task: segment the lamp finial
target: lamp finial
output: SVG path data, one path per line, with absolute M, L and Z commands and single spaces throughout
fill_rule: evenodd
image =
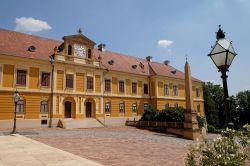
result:
M 225 37 L 225 32 L 223 32 L 222 28 L 221 30 L 221 25 L 219 25 L 219 30 L 217 32 L 216 36 L 217 40 L 222 39 L 226 38 Z

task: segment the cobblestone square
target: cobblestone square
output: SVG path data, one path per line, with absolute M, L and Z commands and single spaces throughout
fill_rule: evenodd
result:
M 187 150 L 187 145 L 195 142 L 181 138 L 180 138 L 167 134 L 148 131 L 131 127 L 109 127 L 105 128 L 78 129 L 68 130 L 58 128 L 48 129 L 31 130 L 20 131 L 21 134 L 38 141 L 74 154 L 100 163 L 106 165 L 119 165 L 123 166 L 130 165 L 167 165 L 171 166 L 184 165 L 184 160 Z

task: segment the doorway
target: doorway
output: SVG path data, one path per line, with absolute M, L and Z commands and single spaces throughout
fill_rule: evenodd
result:
M 92 103 L 90 102 L 86 102 L 86 116 L 87 118 L 91 118 L 92 116 Z
M 71 118 L 71 113 L 72 105 L 70 101 L 66 101 L 64 105 L 65 105 L 64 116 L 64 118 Z

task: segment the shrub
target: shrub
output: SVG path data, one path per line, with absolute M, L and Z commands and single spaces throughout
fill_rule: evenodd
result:
M 243 166 L 248 162 L 249 156 L 248 146 L 250 138 L 250 126 L 246 124 L 244 131 L 237 131 L 230 129 L 223 130 L 220 136 L 217 138 L 211 141 L 206 141 L 203 143 L 198 144 L 190 146 L 189 151 L 186 158 L 186 165 L 189 166 L 197 166 L 201 165 L 206 166 L 212 166 L 216 165 L 221 166 Z
M 159 111 L 151 105 L 149 105 L 145 110 L 142 115 L 141 120 L 148 121 L 153 121 L 154 120 L 156 115 Z
M 152 121 L 161 121 L 178 122 L 183 122 L 184 120 L 184 109 L 182 108 L 171 108 L 165 109 L 161 111 L 160 111 L 156 109 L 152 106 L 150 105 L 144 112 L 142 115 L 141 120 Z
M 201 116 L 200 116 L 197 115 L 197 119 L 199 127 L 200 128 L 204 127 L 206 123 L 206 118 Z
M 214 133 L 215 131 L 215 127 L 212 125 L 208 124 L 207 126 L 209 134 L 210 133 Z

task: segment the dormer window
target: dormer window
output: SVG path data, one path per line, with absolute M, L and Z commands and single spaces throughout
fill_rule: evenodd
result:
M 88 49 L 88 59 L 91 59 L 91 49 Z
M 113 65 L 114 61 L 115 60 L 112 60 L 108 61 L 109 66 L 110 65 Z
M 32 47 L 31 45 L 28 49 L 28 51 L 33 52 L 35 52 L 36 48 L 36 47 L 32 45 Z
M 175 73 L 178 71 L 174 70 L 170 72 L 173 74 L 177 74 Z
M 144 65 L 141 61 L 139 64 L 139 66 L 142 68 L 140 69 L 144 69 Z
M 72 55 L 72 46 L 70 45 L 68 45 L 68 55 Z
M 137 65 L 132 65 L 132 68 L 135 69 L 137 68 Z

